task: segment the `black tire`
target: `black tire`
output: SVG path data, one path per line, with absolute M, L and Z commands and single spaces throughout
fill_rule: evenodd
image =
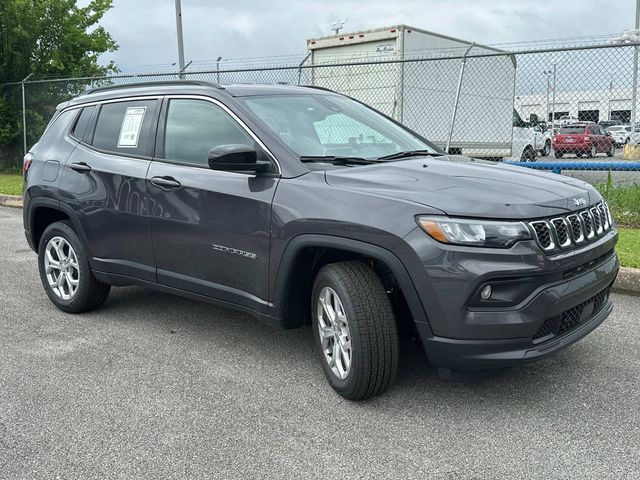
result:
M 526 146 L 524 150 L 521 157 L 520 161 L 525 162 L 531 162 L 535 161 L 535 153 L 534 149 L 530 146 Z
M 317 351 L 326 377 L 329 383 L 338 394 L 350 400 L 361 400 L 384 393 L 394 381 L 398 365 L 399 347 L 397 328 L 391 303 L 383 286 L 372 268 L 363 262 L 355 261 L 327 264 L 318 272 L 314 284 L 312 296 L 312 323 Z M 346 378 L 342 379 L 333 372 L 323 350 L 319 332 L 318 305 L 320 294 L 326 286 L 336 293 L 342 303 L 349 327 L 351 347 L 351 365 Z
M 551 149 L 551 143 L 550 141 L 546 141 L 544 146 L 541 152 L 541 156 L 545 157 L 549 156 Z
M 95 309 L 104 303 L 110 292 L 110 286 L 99 281 L 93 275 L 85 248 L 69 222 L 64 221 L 53 223 L 46 228 L 40 240 L 38 248 L 38 260 L 40 276 L 43 286 L 48 297 L 57 308 L 68 313 L 78 313 L 85 312 Z M 50 285 L 47 279 L 44 260 L 46 247 L 50 240 L 55 237 L 61 237 L 69 243 L 74 250 L 78 261 L 79 283 L 74 295 L 70 299 L 66 300 L 58 296 Z
M 609 157 L 613 157 L 615 154 L 616 146 L 615 148 L 615 143 L 612 143 L 608 151 L 607 152 L 607 156 Z
M 585 153 L 587 158 L 593 158 L 595 157 L 597 153 L 597 149 L 594 143 L 592 145 L 589 150 L 588 149 Z
M 556 151 L 558 150 L 554 151 L 555 158 L 562 158 L 563 156 L 563 152 L 561 151 Z
M 629 144 L 630 142 L 630 138 L 626 138 L 624 144 L 625 145 Z

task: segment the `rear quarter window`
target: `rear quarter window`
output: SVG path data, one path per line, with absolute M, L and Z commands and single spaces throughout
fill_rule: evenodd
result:
M 95 148 L 119 154 L 138 156 L 151 156 L 153 152 L 153 139 L 155 135 L 155 121 L 157 105 L 157 100 L 141 100 L 139 101 L 127 101 L 103 104 L 100 108 L 91 143 Z
M 71 131 L 71 136 L 78 140 L 83 140 L 88 125 L 92 115 L 95 109 L 95 106 L 90 106 L 83 108 L 75 123 L 74 127 Z

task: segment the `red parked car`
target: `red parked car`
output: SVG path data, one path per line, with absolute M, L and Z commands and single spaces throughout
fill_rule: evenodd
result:
M 615 154 L 615 140 L 600 125 L 592 123 L 577 123 L 561 127 L 558 134 L 553 137 L 553 147 L 556 158 L 560 158 L 565 154 L 573 153 L 579 156 L 585 155 L 589 158 L 595 157 L 599 153 L 605 153 L 610 157 Z

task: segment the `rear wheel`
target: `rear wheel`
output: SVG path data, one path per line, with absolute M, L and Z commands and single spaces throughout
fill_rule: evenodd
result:
M 397 370 L 399 351 L 397 327 L 388 295 L 374 271 L 365 262 L 349 262 L 332 263 L 323 267 L 316 276 L 312 297 L 312 321 L 316 346 L 326 378 L 337 393 L 350 400 L 361 400 L 383 393 L 392 384 Z
M 558 150 L 554 151 L 554 154 L 555 158 L 562 158 L 563 156 L 563 152 L 561 151 L 556 151 Z
M 549 155 L 551 150 L 551 142 L 546 140 L 545 145 L 541 152 L 541 156 L 543 156 L 545 157 Z
M 595 157 L 597 153 L 597 149 L 595 144 L 592 144 L 589 150 L 587 150 L 586 154 L 587 158 L 593 158 Z
M 63 311 L 70 313 L 78 313 L 93 310 L 105 302 L 110 290 L 110 286 L 100 282 L 94 277 L 84 248 L 74 230 L 68 222 L 55 222 L 46 228 L 40 240 L 38 250 L 38 258 L 41 281 L 49 298 L 56 307 Z
M 609 149 L 607 152 L 607 156 L 609 157 L 613 157 L 615 154 L 615 150 L 616 150 L 614 142 L 613 144 L 612 142 Z

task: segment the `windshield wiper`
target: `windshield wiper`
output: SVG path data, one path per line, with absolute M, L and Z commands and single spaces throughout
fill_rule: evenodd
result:
M 367 159 L 359 157 L 341 156 L 300 156 L 300 161 L 304 163 L 319 162 L 324 162 L 336 164 L 341 165 L 352 164 L 356 164 L 361 165 L 378 163 L 378 160 L 372 159 Z
M 410 151 L 402 151 L 392 154 L 380 157 L 378 160 L 390 160 L 411 157 L 428 155 L 426 156 L 440 156 L 444 154 L 427 150 L 412 150 Z

